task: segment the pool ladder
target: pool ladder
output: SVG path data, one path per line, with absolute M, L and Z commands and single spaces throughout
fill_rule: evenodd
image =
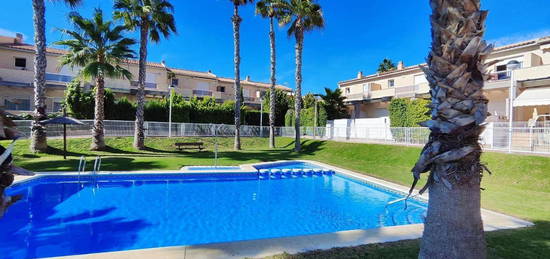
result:
M 101 163 L 102 161 L 101 156 L 97 156 L 95 160 L 93 169 L 92 174 L 95 175 L 100 171 Z

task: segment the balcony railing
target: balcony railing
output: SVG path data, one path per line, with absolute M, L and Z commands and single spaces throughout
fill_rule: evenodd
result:
M 507 70 L 506 71 L 502 71 L 494 72 L 489 74 L 490 76 L 488 80 L 489 81 L 506 80 L 510 79 L 511 75 L 511 71 Z
M 144 87 L 147 88 L 151 89 L 155 89 L 157 88 L 157 84 L 156 83 L 152 83 L 146 82 L 145 83 Z M 139 83 L 138 81 L 131 81 L 131 86 L 136 87 L 138 87 Z
M 212 96 L 212 92 L 211 91 L 199 90 L 193 90 L 193 95 L 198 96 Z
M 73 78 L 72 76 L 57 74 L 50 73 L 46 73 L 45 76 L 46 81 L 64 82 L 66 83 L 71 81 Z

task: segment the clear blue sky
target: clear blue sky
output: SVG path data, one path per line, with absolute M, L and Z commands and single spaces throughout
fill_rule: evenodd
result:
M 402 60 L 408 65 L 422 63 L 427 53 L 430 40 L 428 16 L 430 12 L 427 0 L 320 0 L 326 20 L 326 28 L 307 34 L 305 41 L 303 75 L 303 92 L 321 92 L 324 87 L 336 88 L 337 82 L 355 77 L 360 70 L 368 74 L 375 72 L 378 63 L 384 58 L 390 58 L 395 62 Z M 149 60 L 158 62 L 163 59 L 172 67 L 203 71 L 211 70 L 219 76 L 233 77 L 233 45 L 231 20 L 232 6 L 228 0 L 174 0 L 178 35 L 149 46 Z M 550 34 L 550 5 L 548 0 L 482 0 L 483 8 L 490 11 L 487 23 L 486 39 L 500 45 Z M 242 76 L 250 75 L 252 80 L 269 81 L 269 48 L 267 20 L 255 15 L 253 5 L 240 9 L 243 19 L 241 32 L 242 60 Z M 2 3 L 2 17 L 0 21 L 0 33 L 21 32 L 26 36 L 26 42 L 31 43 L 33 34 L 31 0 L 16 0 Z M 277 32 L 278 70 L 278 82 L 294 88 L 294 39 L 286 37 L 286 28 L 279 28 Z M 59 40 L 61 36 L 55 29 L 68 26 L 67 15 L 70 9 L 60 3 L 47 0 L 47 43 Z M 112 0 L 85 0 L 77 11 L 88 17 L 95 7 L 102 8 L 107 14 L 111 13 Z

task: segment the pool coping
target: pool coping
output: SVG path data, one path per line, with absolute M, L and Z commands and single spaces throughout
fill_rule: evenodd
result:
M 306 251 L 339 247 L 356 246 L 366 244 L 389 242 L 421 238 L 423 230 L 423 224 L 410 224 L 406 225 L 393 226 L 362 230 L 355 230 L 341 231 L 330 233 L 274 238 L 195 245 L 152 248 L 109 252 L 67 256 L 53 257 L 70 259 L 85 258 L 180 258 L 191 259 L 198 258 L 212 259 L 231 258 L 256 258 L 279 254 L 284 252 L 292 254 Z M 308 160 L 282 160 L 278 161 L 240 165 L 240 170 L 219 170 L 214 173 L 237 173 L 250 174 L 257 173 L 256 165 L 263 165 L 272 163 L 291 162 L 305 162 L 336 171 L 336 175 L 342 175 L 364 183 L 370 184 L 403 194 L 408 193 L 408 188 L 404 186 L 320 162 Z M 518 228 L 532 226 L 531 222 L 493 211 L 483 209 L 481 210 L 485 231 L 489 231 Z M 175 174 L 179 173 L 194 174 L 204 174 L 205 172 L 189 170 L 162 170 L 161 172 L 157 171 L 103 171 L 96 174 L 101 175 L 150 174 Z M 55 176 L 72 175 L 78 175 L 78 172 L 41 172 L 34 176 L 17 176 L 13 185 L 19 185 L 45 175 Z M 428 201 L 429 195 L 425 194 L 415 198 L 424 201 Z

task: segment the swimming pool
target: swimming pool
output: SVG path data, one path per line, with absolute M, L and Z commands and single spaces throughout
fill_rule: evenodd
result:
M 182 174 L 100 175 L 95 178 L 83 177 L 80 183 L 76 176 L 41 177 L 8 190 L 10 195 L 23 194 L 23 199 L 11 207 L 0 223 L 0 254 L 8 258 L 46 257 L 169 246 L 199 244 L 325 233 L 356 229 L 365 229 L 408 224 L 421 223 L 427 206 L 420 201 L 410 200 L 406 211 L 402 203 L 384 206 L 390 201 L 400 198 L 400 194 L 337 174 L 329 175 L 296 176 L 279 179 L 258 180 L 257 174 L 235 174 Z

